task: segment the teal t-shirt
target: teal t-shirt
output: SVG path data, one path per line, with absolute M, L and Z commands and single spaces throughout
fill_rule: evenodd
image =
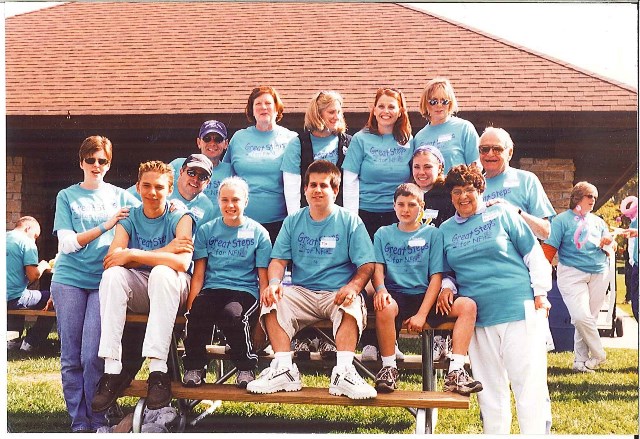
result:
M 207 258 L 203 288 L 218 289 L 228 289 L 246 292 L 259 300 L 258 269 L 268 267 L 272 247 L 267 230 L 257 222 L 245 216 L 244 223 L 238 227 L 230 227 L 225 224 L 222 217 L 218 217 L 200 228 L 196 234 L 195 247 L 193 259 Z
M 184 215 L 189 215 L 193 218 L 193 214 L 180 208 L 170 212 L 168 202 L 165 207 L 165 212 L 159 218 L 148 218 L 144 214 L 142 205 L 130 210 L 128 217 L 120 221 L 120 223 L 128 234 L 129 238 L 128 248 L 149 251 L 155 250 L 163 247 L 170 243 L 176 236 L 176 229 L 179 222 Z M 137 269 L 142 270 L 150 271 L 152 267 L 146 266 L 142 266 Z M 195 219 L 194 224 L 193 232 L 195 226 Z
M 398 185 L 408 181 L 410 176 L 409 163 L 413 154 L 413 144 L 411 140 L 404 145 L 399 144 L 395 139 L 392 134 L 382 135 L 371 134 L 365 129 L 355 134 L 346 153 L 342 168 L 359 176 L 359 205 L 360 209 L 371 212 L 388 212 L 393 210 L 393 195 Z
M 551 233 L 545 243 L 558 249 L 559 262 L 567 266 L 573 267 L 587 273 L 603 273 L 609 266 L 607 255 L 599 246 L 601 238 L 609 235 L 608 228 L 605 222 L 599 217 L 591 213 L 586 214 L 586 224 L 582 229 L 577 242 L 584 243 L 579 250 L 574 241 L 574 235 L 580 224 L 581 217 L 569 209 L 556 216 L 551 223 Z
M 236 175 L 246 180 L 249 186 L 250 198 L 245 214 L 262 224 L 282 221 L 287 215 L 284 193 L 283 177 L 280 169 L 285 148 L 296 133 L 285 128 L 276 125 L 273 130 L 266 132 L 260 131 L 254 126 L 237 131 L 231 139 L 223 161 L 231 164 L 232 172 Z
M 221 215 L 218 202 L 218 192 L 221 181 L 233 175 L 231 165 L 221 161 L 213 168 L 213 172 L 209 183 L 203 191 L 207 198 L 211 201 L 213 208 L 212 218 L 215 218 Z M 178 180 L 180 170 L 186 158 L 176 158 L 170 164 L 174 170 L 174 182 Z M 174 193 L 176 192 L 174 188 Z
M 513 168 L 507 166 L 504 172 L 492 178 L 486 179 L 486 187 L 482 197 L 484 202 L 497 198 L 502 198 L 531 215 L 540 218 L 549 218 L 550 221 L 556 213 L 541 184 L 537 176 L 531 172 Z
M 373 246 L 363 223 L 358 216 L 339 206 L 334 206 L 333 212 L 322 221 L 314 221 L 310 216 L 308 206 L 286 218 L 275 242 L 271 258 L 292 260 L 292 284 L 316 291 L 336 291 L 348 283 L 361 265 L 375 261 Z
M 25 270 L 25 266 L 31 265 L 38 266 L 38 250 L 35 241 L 21 231 L 15 230 L 6 233 L 6 293 L 7 301 L 20 298 L 29 283 Z
M 192 213 L 196 226 L 196 230 L 202 225 L 215 218 L 216 212 L 212 203 L 207 196 L 203 192 L 199 194 L 190 201 L 185 199 L 176 188 L 174 183 L 174 190 L 167 198 L 168 201 L 173 201 L 177 209 L 187 210 Z M 133 195 L 139 200 L 141 199 L 135 185 L 128 188 L 127 191 Z M 220 212 L 218 207 L 217 212 L 217 216 L 219 216 Z
M 476 326 L 483 327 L 525 319 L 524 300 L 533 300 L 534 296 L 529 272 L 523 259 L 538 243 L 530 228 L 519 215 L 512 213 L 504 206 L 498 204 L 487 208 L 459 224 L 457 215 L 451 218 L 439 226 L 444 238 L 445 272 L 449 267 L 455 272 L 459 294 L 473 299 L 477 305 L 477 315 Z
M 311 134 L 311 143 L 313 152 L 314 160 L 327 160 L 336 165 L 338 159 L 338 153 L 339 139 L 337 135 L 330 135 L 326 137 L 318 137 Z M 304 176 L 304 172 L 301 173 L 301 145 L 300 138 L 296 135 L 289 143 L 285 149 L 281 167 L 282 172 Z
M 374 245 L 376 262 L 385 265 L 385 286 L 389 290 L 410 294 L 424 294 L 428 287 L 431 275 L 443 272 L 443 239 L 442 232 L 433 226 L 423 225 L 417 230 L 413 232 L 407 232 L 401 231 L 396 224 L 381 227 L 374 235 Z
M 429 145 L 437 147 L 442 154 L 445 160 L 444 173 L 447 174 L 452 167 L 462 164 L 470 164 L 479 159 L 479 153 L 478 149 L 479 137 L 475 128 L 471 122 L 452 116 L 445 122 L 438 125 L 427 125 L 416 134 L 414 143 L 416 148 L 425 145 Z
M 58 192 L 56 200 L 56 207 L 54 219 L 54 235 L 60 230 L 70 230 L 78 234 L 96 227 L 108 220 L 122 207 L 136 208 L 141 202 L 123 189 L 107 183 L 102 183 L 98 189 L 92 190 L 83 189 L 78 183 Z M 75 252 L 66 254 L 62 253 L 58 254 L 52 281 L 85 289 L 98 289 L 103 271 L 103 260 L 116 232 L 114 227 Z

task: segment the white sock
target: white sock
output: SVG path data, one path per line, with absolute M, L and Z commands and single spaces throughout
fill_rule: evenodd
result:
M 122 365 L 121 361 L 115 359 L 109 358 L 105 358 L 104 371 L 104 373 L 117 375 L 121 373 L 122 369 Z
M 277 352 L 274 354 L 274 358 L 276 361 L 277 368 L 287 368 L 292 369 L 293 364 L 292 361 L 292 352 L 288 351 L 289 352 Z
M 337 361 L 336 366 L 341 367 L 347 367 L 352 365 L 355 354 L 354 352 L 350 351 L 337 351 L 336 358 L 337 356 Z
M 397 368 L 396 357 L 395 352 L 393 355 L 389 356 L 381 356 L 382 363 L 382 367 L 390 367 Z
M 465 362 L 465 355 L 459 354 L 451 354 L 451 359 L 449 368 L 449 372 L 460 369 L 464 368 Z
M 152 372 L 160 372 L 167 373 L 168 371 L 168 367 L 166 361 L 159 359 L 155 358 L 151 358 L 150 360 L 149 367 L 149 371 Z

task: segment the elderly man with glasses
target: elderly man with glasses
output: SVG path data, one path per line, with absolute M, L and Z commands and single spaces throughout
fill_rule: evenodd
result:
M 556 213 L 544 190 L 537 176 L 531 172 L 510 167 L 508 162 L 512 159 L 514 144 L 508 132 L 501 128 L 487 127 L 481 136 L 479 142 L 480 161 L 484 170 L 484 176 L 486 180 L 486 188 L 483 194 L 483 200 L 490 205 L 500 202 L 509 204 L 520 214 L 538 239 L 543 240 L 549 238 L 550 228 L 550 220 Z

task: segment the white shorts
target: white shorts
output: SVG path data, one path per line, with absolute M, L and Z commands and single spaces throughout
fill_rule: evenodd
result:
M 336 292 L 326 291 L 314 291 L 298 286 L 284 286 L 283 298 L 269 307 L 262 307 L 260 318 L 261 324 L 266 331 L 263 320 L 265 315 L 275 310 L 278 323 L 288 335 L 291 340 L 298 331 L 321 320 L 331 320 L 334 338 L 342 321 L 343 312 L 351 315 L 356 321 L 360 337 L 366 326 L 367 316 L 366 306 L 362 294 L 358 294 L 354 301 L 348 306 L 334 304 Z

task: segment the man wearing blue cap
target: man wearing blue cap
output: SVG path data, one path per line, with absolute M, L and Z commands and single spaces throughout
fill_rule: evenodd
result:
M 227 129 L 223 123 L 216 120 L 208 120 L 203 123 L 200 129 L 196 142 L 198 149 L 212 162 L 212 169 L 210 181 L 203 191 L 212 203 L 214 212 L 213 213 L 214 218 L 220 216 L 217 200 L 218 189 L 221 181 L 232 175 L 231 164 L 220 162 L 229 143 Z M 185 160 L 185 157 L 174 159 L 170 164 L 174 170 L 174 180 L 178 180 L 179 174 Z

